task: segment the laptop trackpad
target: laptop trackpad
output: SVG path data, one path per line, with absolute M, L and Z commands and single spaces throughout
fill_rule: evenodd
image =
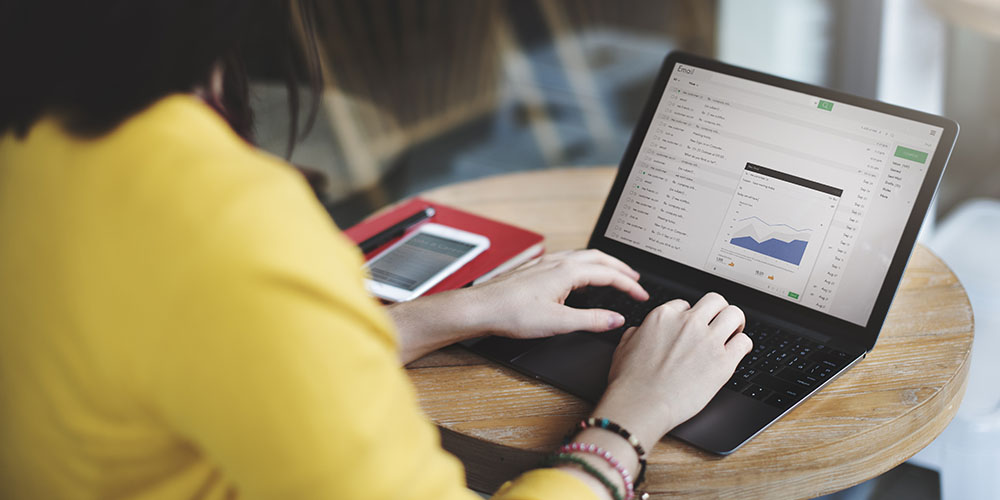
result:
M 599 339 L 600 334 L 581 332 L 574 332 L 549 339 L 511 362 L 515 366 L 533 374 L 538 378 L 567 391 L 595 403 L 600 399 L 607 385 L 607 377 L 616 345 L 608 339 Z
M 699 448 L 722 455 L 730 454 L 772 423 L 782 414 L 782 410 L 726 389 L 721 389 L 702 411 L 687 421 L 674 428 L 669 435 L 692 444 Z

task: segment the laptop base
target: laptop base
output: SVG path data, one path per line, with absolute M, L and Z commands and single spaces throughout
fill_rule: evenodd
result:
M 603 337 L 601 333 L 574 332 L 545 339 L 517 340 L 498 337 L 486 337 L 463 342 L 463 346 L 478 354 L 596 404 L 604 393 L 616 343 L 613 338 Z M 708 452 L 719 455 L 727 455 L 733 452 L 834 379 L 865 356 L 860 355 L 788 408 L 778 408 L 748 396 L 724 388 L 717 393 L 701 412 L 672 430 L 668 435 Z

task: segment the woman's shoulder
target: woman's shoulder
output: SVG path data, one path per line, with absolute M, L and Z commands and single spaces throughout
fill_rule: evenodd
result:
M 149 199 L 157 199 L 167 217 L 177 219 L 195 232 L 209 232 L 212 239 L 228 240 L 227 246 L 242 245 L 244 254 L 252 254 L 254 250 L 281 247 L 282 252 L 294 252 L 295 248 L 283 248 L 295 241 L 299 248 L 306 242 L 312 247 L 321 246 L 350 262 L 350 267 L 358 267 L 359 263 L 354 249 L 339 232 L 300 172 L 283 160 L 259 149 L 241 139 L 216 112 L 193 96 L 179 95 L 164 99 L 125 124 L 112 140 L 116 151 L 133 151 L 144 181 L 137 183 L 135 191 L 150 188 Z
M 255 147 L 236 134 L 217 112 L 193 95 L 177 94 L 161 99 L 142 112 L 125 122 L 107 138 L 108 149 L 126 158 L 136 158 L 149 175 L 158 175 L 193 184 L 185 188 L 219 189 L 291 176 L 294 172 L 286 162 Z
M 126 121 L 108 135 L 94 141 L 84 141 L 73 160 L 98 185 L 114 185 L 118 196 L 105 196 L 106 203 L 117 204 L 116 211 L 142 214 L 155 224 L 176 225 L 193 235 L 204 231 L 269 229 L 263 214 L 289 219 L 287 225 L 308 219 L 317 231 L 336 232 L 330 219 L 316 200 L 302 175 L 285 161 L 257 148 L 237 135 L 220 115 L 195 96 L 177 94 L 162 99 Z M 256 219 L 256 224 L 250 223 L 247 218 Z
M 218 113 L 195 96 L 178 94 L 163 98 L 98 139 L 77 139 L 49 123 L 40 123 L 25 141 L 36 190 L 59 191 L 57 198 L 71 200 L 82 216 L 102 227 L 114 229 L 115 240 L 102 243 L 131 249 L 143 261 L 154 255 L 168 268 L 197 267 L 232 273 L 276 272 L 329 277 L 328 283 L 344 301 L 353 302 L 364 293 L 360 283 L 362 259 L 351 243 L 341 234 L 301 174 L 288 163 L 253 146 L 238 136 Z M 41 177 L 62 179 L 42 186 Z
M 346 313 L 359 314 L 374 324 L 385 342 L 394 344 L 390 329 L 363 288 L 362 259 L 358 251 L 337 228 L 332 219 L 316 198 L 304 177 L 288 163 L 245 142 L 212 109 L 191 96 L 174 96 L 158 103 L 122 127 L 118 150 L 130 149 L 130 141 L 137 141 L 145 151 L 136 153 L 149 177 L 142 185 L 151 187 L 156 206 L 141 207 L 145 202 L 135 202 L 153 218 L 162 220 L 162 226 L 192 268 L 211 283 L 243 284 L 224 293 L 245 294 L 256 277 L 269 277 L 253 286 L 276 282 L 322 295 L 328 305 Z

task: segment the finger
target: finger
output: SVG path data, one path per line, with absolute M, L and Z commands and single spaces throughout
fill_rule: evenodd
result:
M 628 342 L 632 338 L 634 334 L 638 329 L 638 327 L 634 326 L 627 329 L 623 334 L 619 344 L 624 344 Z
M 572 267 L 572 280 L 574 289 L 590 286 L 610 286 L 629 294 L 634 299 L 640 301 L 648 300 L 649 295 L 633 277 L 609 267 L 595 264 L 586 264 Z
M 724 343 L 736 332 L 741 332 L 745 325 L 745 315 L 741 309 L 732 305 L 728 305 L 709 323 L 710 331 Z
M 613 311 L 602 309 L 578 309 L 560 305 L 555 311 L 546 318 L 548 329 L 554 334 L 566 333 L 576 331 L 603 332 L 621 327 L 626 322 L 622 315 Z
M 741 332 L 734 335 L 725 345 L 727 354 L 729 355 L 731 361 L 734 366 L 739 363 L 739 361 L 751 351 L 753 347 L 753 341 L 744 333 Z
M 729 305 L 727 301 L 720 295 L 714 292 L 709 292 L 702 297 L 691 309 L 691 313 L 695 319 L 703 324 L 707 324 L 719 314 L 723 309 Z
M 643 321 L 643 325 L 647 322 L 655 323 L 664 321 L 673 322 L 680 314 L 690 309 L 690 305 L 686 300 L 680 299 L 674 299 L 654 308 L 646 317 Z
M 678 312 L 682 312 L 687 310 L 691 308 L 690 303 L 684 299 L 676 298 L 665 303 L 658 307 L 667 307 L 672 309 Z
M 587 250 L 576 252 L 574 256 L 582 262 L 585 262 L 604 265 L 618 270 L 630 276 L 634 279 L 639 280 L 640 274 L 622 261 L 599 250 L 593 249 Z

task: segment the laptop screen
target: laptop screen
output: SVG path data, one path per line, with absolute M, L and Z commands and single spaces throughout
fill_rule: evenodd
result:
M 675 64 L 604 236 L 862 326 L 869 318 L 942 133 L 942 128 L 685 64 Z

